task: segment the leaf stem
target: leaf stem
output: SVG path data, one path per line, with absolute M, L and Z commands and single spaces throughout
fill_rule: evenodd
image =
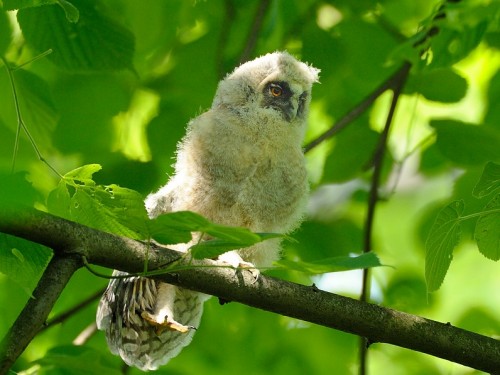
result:
M 473 218 L 480 217 L 492 214 L 496 214 L 500 213 L 500 208 L 496 209 L 492 209 L 487 211 L 483 211 L 474 213 L 457 218 L 457 221 L 462 221 Z
M 0 59 L 6 67 L 9 79 L 17 117 L 17 126 L 12 160 L 11 171 L 14 172 L 18 149 L 21 129 L 23 130 L 31 144 L 39 160 L 48 166 L 58 177 L 62 178 L 63 176 L 43 157 L 33 137 L 29 131 L 22 117 L 17 90 L 14 77 L 13 72 L 23 66 L 40 58 L 52 52 L 49 50 L 25 63 L 19 67 L 13 69 L 2 55 Z

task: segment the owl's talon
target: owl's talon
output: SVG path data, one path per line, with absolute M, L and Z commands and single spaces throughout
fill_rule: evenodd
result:
M 165 321 L 160 322 L 156 319 L 154 315 L 146 311 L 141 312 L 141 317 L 154 327 L 155 327 L 157 335 L 161 334 L 165 330 L 177 331 L 183 333 L 187 333 L 191 329 L 197 329 L 192 326 L 186 326 L 172 319 L 167 317 Z

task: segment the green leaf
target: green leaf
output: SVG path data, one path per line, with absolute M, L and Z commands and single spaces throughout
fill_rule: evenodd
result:
M 84 0 L 72 0 L 71 5 L 65 1 L 58 1 L 58 5 L 49 5 L 22 9 L 18 11 L 17 17 L 26 41 L 38 51 L 43 52 L 52 48 L 53 52 L 47 57 L 62 68 L 75 72 L 100 71 L 111 71 L 125 69 L 133 69 L 132 61 L 135 47 L 135 41 L 132 33 L 113 19 L 103 14 L 96 1 Z
M 59 0 L 3 0 L 4 9 L 9 10 L 15 10 L 33 7 L 38 7 L 44 5 L 52 4 L 56 4 Z
M 477 198 L 482 198 L 492 193 L 498 189 L 500 189 L 500 165 L 492 162 L 488 162 L 485 167 L 479 181 L 474 188 L 473 195 Z
M 333 257 L 316 261 L 308 262 L 284 260 L 279 260 L 276 264 L 285 268 L 310 274 L 320 274 L 332 272 L 336 272 L 359 269 L 363 269 L 382 266 L 379 259 L 375 253 L 370 252 L 357 256 L 345 256 Z
M 31 293 L 51 258 L 52 254 L 51 250 L 38 244 L 19 238 L 0 233 L 0 272 L 4 274 L 23 288 L 27 295 L 31 296 Z
M 52 98 L 48 84 L 41 78 L 37 75 L 23 69 L 19 69 L 14 72 L 14 77 L 17 89 L 20 106 L 24 120 L 31 134 L 37 142 L 39 147 L 49 148 L 52 141 L 52 134 L 56 126 L 58 119 L 58 114 Z
M 70 211 L 71 199 L 67 186 L 64 180 L 61 180 L 56 188 L 49 193 L 47 200 L 47 206 L 48 212 L 54 215 L 70 220 L 72 219 Z
M 57 3 L 61 6 L 65 13 L 66 17 L 68 21 L 74 23 L 78 22 L 80 13 L 78 9 L 73 5 L 69 2 L 65 0 L 57 0 Z
M 500 161 L 500 132 L 490 127 L 473 125 L 451 120 L 433 120 L 430 125 L 436 129 L 437 139 L 436 143 L 438 148 L 444 157 L 457 164 L 467 166 L 481 164 L 491 161 Z
M 325 162 L 323 177 L 322 182 L 342 182 L 347 181 L 359 175 L 362 170 L 370 160 L 377 143 L 379 137 L 378 133 L 359 123 L 355 126 L 349 127 L 339 134 L 336 138 L 335 146 L 333 150 L 328 156 Z
M 0 207 L 8 205 L 16 205 L 20 204 L 26 206 L 33 206 L 38 194 L 30 183 L 26 179 L 26 173 L 20 172 L 13 174 L 0 171 Z
M 98 164 L 89 164 L 75 169 L 65 174 L 64 179 L 75 180 L 83 183 L 86 185 L 95 185 L 95 182 L 93 180 L 93 174 L 101 170 L 102 166 Z
M 246 228 L 227 226 L 216 224 L 211 222 L 199 214 L 189 211 L 179 211 L 163 214 L 150 221 L 149 226 L 152 237 L 161 243 L 166 244 L 186 243 L 190 241 L 192 232 L 200 232 L 213 238 L 191 246 L 190 250 L 192 255 L 195 259 L 212 258 L 231 250 L 243 248 L 268 239 L 282 237 L 284 235 L 272 233 L 254 233 Z
M 249 239 L 247 231 L 245 228 L 229 228 L 232 233 L 228 231 L 225 233 L 230 236 L 226 236 L 226 239 L 220 239 L 220 238 L 211 240 L 203 241 L 191 247 L 190 252 L 194 259 L 214 258 L 228 251 L 239 249 L 250 246 L 256 243 L 273 238 L 280 238 L 284 235 L 271 233 L 252 233 L 252 241 L 248 241 Z M 233 239 L 229 239 L 228 237 L 233 237 Z M 237 237 L 242 234 L 244 236 Z
M 468 87 L 467 80 L 460 75 L 452 68 L 444 68 L 440 69 L 428 70 L 428 69 L 411 76 L 404 90 L 410 93 L 417 92 L 421 94 L 428 100 L 446 103 L 452 103 L 460 101 L 465 95 Z
M 188 229 L 176 228 L 169 225 L 171 223 L 169 219 L 165 219 L 166 215 L 161 215 L 156 218 L 151 220 L 148 224 L 150 236 L 157 241 L 162 244 L 169 245 L 181 243 L 185 243 L 189 242 L 192 238 L 191 231 Z
M 114 362 L 102 351 L 86 346 L 65 345 L 52 348 L 41 358 L 33 362 L 40 365 L 42 370 L 51 370 L 46 373 L 68 374 L 103 374 L 118 375 L 122 373 L 116 366 Z
M 145 239 L 150 237 L 149 222 L 142 195 L 135 191 L 113 184 L 104 186 L 96 184 L 92 178 L 94 173 L 100 170 L 101 166 L 97 164 L 90 164 L 78 168 L 67 173 L 56 188 L 49 195 L 47 203 L 49 212 L 94 228 L 120 235 L 138 239 Z
M 483 212 L 495 210 L 497 212 L 486 213 L 478 219 L 474 233 L 474 237 L 477 243 L 480 252 L 487 258 L 496 261 L 500 260 L 500 194 L 497 194 L 485 207 Z
M 11 34 L 12 32 L 9 20 L 7 16 L 7 13 L 1 9 L 0 10 L 0 56 L 3 56 L 5 52 L 9 46 L 11 42 Z
M 439 213 L 430 231 L 425 244 L 426 249 L 425 270 L 425 274 L 427 286 L 429 292 L 436 291 L 441 286 L 452 259 L 452 254 L 454 249 L 460 240 L 461 234 L 460 222 L 459 221 L 464 208 L 464 201 L 454 201 L 442 209 Z
M 142 203 L 142 196 L 135 191 L 116 187 L 112 189 L 98 185 L 94 188 L 83 188 L 77 189 L 75 193 L 71 198 L 70 211 L 72 219 L 80 223 L 111 233 L 138 239 L 145 239 L 147 235 L 146 223 L 147 217 L 146 211 Z

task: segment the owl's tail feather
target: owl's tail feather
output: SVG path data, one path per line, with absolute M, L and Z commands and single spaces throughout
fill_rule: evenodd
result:
M 206 298 L 203 294 L 176 287 L 171 288 L 175 296 L 172 308 L 174 316 L 167 319 L 164 325 L 173 325 L 167 329 L 158 329 L 158 326 L 143 316 L 149 316 L 155 311 L 159 287 L 162 283 L 152 279 L 141 277 L 129 277 L 127 278 L 116 278 L 111 280 L 99 303 L 96 319 L 98 329 L 105 331 L 107 342 L 112 353 L 119 355 L 129 365 L 134 366 L 142 370 L 153 370 L 166 363 L 172 358 L 179 354 L 182 349 L 191 342 L 195 329 L 179 329 L 183 327 L 198 327 L 202 315 L 203 303 Z M 127 276 L 124 272 L 114 271 L 113 276 Z

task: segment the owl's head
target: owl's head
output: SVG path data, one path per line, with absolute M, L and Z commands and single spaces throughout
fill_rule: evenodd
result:
M 318 81 L 319 70 L 299 61 L 286 52 L 274 52 L 245 63 L 237 68 L 223 80 L 219 84 L 212 108 L 227 108 L 244 114 L 253 109 L 258 109 L 267 113 L 271 116 L 279 118 L 289 123 L 298 120 L 302 121 L 307 114 L 311 95 L 311 88 L 313 83 Z

